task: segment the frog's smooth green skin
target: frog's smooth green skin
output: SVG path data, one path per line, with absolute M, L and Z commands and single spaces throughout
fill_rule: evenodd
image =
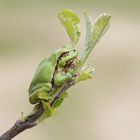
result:
M 48 58 L 45 58 L 39 65 L 34 76 L 29 88 L 29 100 L 31 104 L 35 104 L 39 102 L 40 101 L 46 101 L 52 98 L 50 95 L 52 94 L 48 93 L 52 90 L 53 84 L 57 84 L 54 86 L 61 86 L 71 78 L 72 78 L 73 74 L 72 76 L 71 70 L 73 67 L 73 63 L 76 59 L 78 55 L 78 53 L 74 48 L 69 45 L 65 45 L 64 47 L 58 50 L 54 53 Z

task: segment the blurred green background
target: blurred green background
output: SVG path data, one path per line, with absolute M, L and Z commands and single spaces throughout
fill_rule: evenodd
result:
M 119 1 L 109 0 L 104 1 L 98 0 L 58 0 L 60 1 L 54 0 L 50 1 L 46 0 L 0 0 L 0 100 L 0 133 L 2 133 L 13 125 L 16 119 L 20 117 L 21 112 L 28 113 L 32 110 L 32 106 L 28 101 L 28 94 L 27 90 L 33 75 L 38 64 L 43 58 L 48 56 L 55 50 L 59 48 L 66 43 L 70 41 L 64 29 L 57 19 L 57 13 L 62 9 L 66 8 L 74 10 L 78 14 L 81 19 L 81 23 L 80 28 L 82 32 L 82 36 L 78 45 L 80 49 L 83 47 L 85 28 L 85 23 L 83 13 L 83 11 L 87 11 L 94 19 L 100 14 L 105 12 L 112 15 L 111 26 L 109 30 L 97 45 L 90 57 L 88 61 L 88 64 L 92 65 L 96 70 L 93 75 L 93 79 L 85 82 L 80 83 L 69 90 L 70 96 L 65 101 L 59 111 L 58 115 L 51 118 L 36 127 L 21 134 L 16 137 L 15 140 L 33 139 L 36 140 L 140 140 L 140 85 L 140 41 L 139 37 L 140 29 L 140 1 L 136 0 Z

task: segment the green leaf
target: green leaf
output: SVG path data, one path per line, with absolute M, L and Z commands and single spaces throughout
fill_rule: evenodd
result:
M 52 108 L 55 109 L 61 106 L 62 103 L 65 98 L 68 97 L 68 93 L 67 92 L 63 92 L 65 93 L 62 93 L 60 97 L 53 103 Z
M 108 14 L 103 14 L 98 17 L 94 22 L 93 24 L 91 18 L 88 14 L 85 13 L 86 25 L 86 35 L 85 44 L 82 54 L 81 58 L 83 63 L 84 65 L 84 63 L 88 57 L 94 47 L 99 40 L 107 30 L 109 26 L 109 23 L 111 16 L 107 15 Z
M 61 95 L 63 99 L 67 98 L 69 95 L 67 92 L 65 92 Z
M 92 67 L 88 67 L 90 68 L 87 68 L 80 73 L 80 75 L 76 81 L 77 82 L 90 79 L 93 77 L 91 75 L 94 70 Z
M 73 45 L 77 45 L 76 44 L 78 41 L 81 34 L 79 30 L 78 29 L 78 24 L 80 23 L 80 19 L 78 17 L 73 11 L 69 10 L 65 10 L 67 9 L 63 10 L 58 14 L 58 17 L 60 21 L 65 28 Z
M 90 40 L 89 39 L 91 38 L 93 30 L 93 25 L 92 18 L 86 13 L 84 13 L 85 18 L 86 22 L 86 33 L 85 42 L 84 46 L 89 46 Z
M 61 96 L 53 103 L 52 108 L 54 109 L 60 107 L 61 103 L 62 105 L 63 100 L 64 100 L 62 96 Z
M 48 103 L 44 101 L 44 103 L 42 100 L 43 107 L 46 113 L 47 117 L 48 117 L 53 115 L 53 111 L 49 103 Z
M 39 116 L 39 120 L 38 118 L 37 123 L 39 123 L 48 118 L 54 115 L 55 115 L 55 113 L 51 107 L 50 104 L 44 101 L 41 101 L 44 109 L 45 110 L 43 114 L 42 114 L 40 118 Z

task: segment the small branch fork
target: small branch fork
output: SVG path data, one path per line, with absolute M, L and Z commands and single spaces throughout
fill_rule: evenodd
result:
M 10 129 L 0 136 L 0 140 L 10 140 L 22 132 L 27 129 L 29 129 L 36 126 L 37 124 L 36 122 L 39 117 L 44 113 L 44 109 L 41 103 L 39 103 L 37 107 L 38 108 L 36 112 L 28 117 L 29 118 L 24 121 L 19 119 L 15 123 Z M 54 101 L 57 100 L 60 95 L 62 94 L 69 88 L 73 85 L 74 85 L 74 82 L 73 81 L 69 81 L 62 89 L 58 94 L 58 96 L 56 96 L 52 102 L 56 102 Z

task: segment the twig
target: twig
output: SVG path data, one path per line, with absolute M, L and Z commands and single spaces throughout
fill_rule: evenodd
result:
M 14 126 L 4 133 L 0 138 L 0 140 L 10 140 L 17 135 L 25 130 L 33 127 L 36 126 L 36 122 L 35 124 L 36 121 L 41 115 L 44 111 L 44 107 L 43 109 L 42 104 L 38 104 L 38 110 L 33 114 L 26 120 L 25 121 L 21 120 L 20 119 L 15 122 Z
M 28 119 L 24 120 L 26 121 L 20 120 L 20 119 L 16 121 L 14 125 L 7 131 L 2 135 L 0 136 L 0 140 L 10 140 L 15 137 L 15 136 L 19 134 L 25 130 L 36 126 L 37 124 L 36 122 L 39 117 L 44 113 L 44 109 L 41 103 L 40 102 L 37 106 L 37 111 L 33 114 L 28 117 Z M 55 102 L 58 98 L 62 94 L 69 88 L 73 85 L 74 85 L 74 82 L 73 81 L 69 81 L 62 89 L 58 94 L 58 96 L 56 96 L 52 102 L 52 105 L 54 101 Z

